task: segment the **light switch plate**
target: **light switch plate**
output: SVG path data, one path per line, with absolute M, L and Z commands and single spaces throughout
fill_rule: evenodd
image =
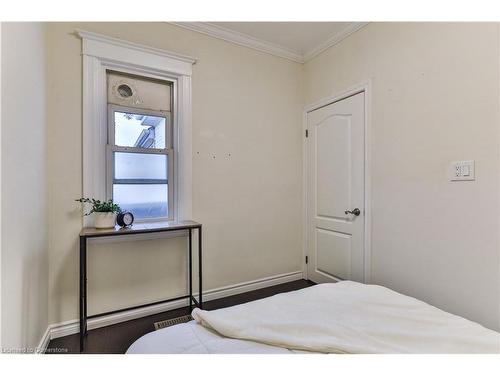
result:
M 449 173 L 450 181 L 471 181 L 475 180 L 475 164 L 474 160 L 469 160 L 467 161 L 455 161 L 450 164 Z

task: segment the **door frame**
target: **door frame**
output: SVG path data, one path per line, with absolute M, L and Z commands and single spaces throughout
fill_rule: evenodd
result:
M 303 151 L 303 205 L 302 209 L 303 213 L 303 242 L 302 246 L 303 250 L 302 266 L 303 278 L 308 279 L 307 265 L 305 260 L 308 255 L 308 197 L 308 183 L 307 179 L 308 173 L 308 142 L 305 136 L 307 128 L 307 113 L 342 100 L 360 93 L 364 93 L 365 104 L 364 133 L 364 206 L 365 211 L 364 220 L 364 275 L 365 283 L 371 283 L 371 224 L 372 220 L 371 207 L 371 109 L 371 78 L 343 91 L 334 94 L 328 97 L 324 98 L 304 107 L 303 112 Z

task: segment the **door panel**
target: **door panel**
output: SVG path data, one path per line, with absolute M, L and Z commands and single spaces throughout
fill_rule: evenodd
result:
M 350 117 L 334 115 L 325 118 L 317 125 L 315 134 L 316 152 L 315 158 L 317 171 L 317 182 L 316 187 L 317 205 L 316 210 L 317 216 L 322 216 L 345 220 L 345 207 L 350 207 L 350 138 Z
M 330 282 L 342 279 L 348 279 L 364 282 L 364 140 L 365 133 L 364 93 L 360 93 L 311 112 L 307 113 L 308 143 L 307 164 L 308 172 L 307 193 L 308 197 L 307 214 L 308 256 L 308 277 L 315 282 Z M 352 210 L 359 207 L 360 215 L 346 214 L 345 210 Z
M 336 277 L 344 279 L 351 279 L 351 235 L 337 232 L 320 229 L 316 229 L 316 271 L 325 273 L 328 277 Z

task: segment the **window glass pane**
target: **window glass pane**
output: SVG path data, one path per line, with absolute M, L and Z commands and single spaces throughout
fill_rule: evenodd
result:
M 167 180 L 167 155 L 163 154 L 147 154 L 137 153 L 115 152 L 114 155 L 114 179 L 150 179 Z
M 114 119 L 115 145 L 127 147 L 152 148 L 162 149 L 166 148 L 166 117 L 161 117 L 121 112 L 114 112 Z
M 142 185 L 136 184 L 113 184 L 113 196 L 114 202 L 120 205 L 121 209 L 132 212 L 135 218 L 135 219 L 159 217 L 168 217 L 168 184 L 146 184 Z

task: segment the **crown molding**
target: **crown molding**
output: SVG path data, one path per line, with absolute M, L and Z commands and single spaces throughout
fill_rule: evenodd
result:
M 165 58 L 173 59 L 182 62 L 190 64 L 196 64 L 196 59 L 189 56 L 184 55 L 173 52 L 167 51 L 157 48 L 127 41 L 121 39 L 115 38 L 100 34 L 79 29 L 75 29 L 74 33 L 83 40 L 87 40 L 99 42 L 118 47 L 121 47 L 137 51 L 151 54 L 159 56 Z
M 329 38 L 312 49 L 306 52 L 303 57 L 304 63 L 312 59 L 320 54 L 327 49 L 337 44 L 365 26 L 370 22 L 354 22 L 339 32 L 334 34 Z
M 219 39 L 256 50 L 287 59 L 300 63 L 304 62 L 302 54 L 297 51 L 280 46 L 248 35 L 209 23 L 203 22 L 168 22 L 171 24 L 193 31 L 197 32 Z
M 222 40 L 253 49 L 300 63 L 304 63 L 312 59 L 330 47 L 340 42 L 352 34 L 368 24 L 368 22 L 354 22 L 339 32 L 334 34 L 326 40 L 304 54 L 294 50 L 253 37 L 249 35 L 206 22 L 169 22 L 170 24 L 207 35 Z

